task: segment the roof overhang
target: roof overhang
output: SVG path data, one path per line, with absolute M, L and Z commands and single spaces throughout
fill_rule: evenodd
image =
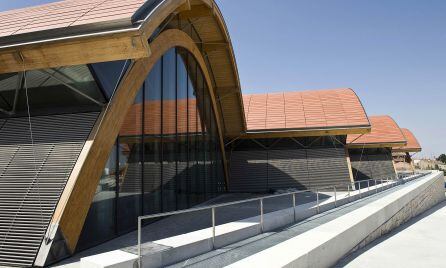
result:
M 150 57 L 152 49 L 147 41 L 155 34 L 164 29 L 164 23 L 168 22 L 171 17 L 176 15 L 194 25 L 202 41 L 199 45 L 213 75 L 214 88 L 216 92 L 217 108 L 221 110 L 224 136 L 236 136 L 246 131 L 246 123 L 244 115 L 240 84 L 236 62 L 229 34 L 220 10 L 213 0 L 162 0 L 155 8 L 148 10 L 145 17 L 138 13 L 143 18 L 130 25 L 110 29 L 109 25 L 90 25 L 88 32 L 82 31 L 54 31 L 30 33 L 27 38 L 21 39 L 17 37 L 9 38 L 0 38 L 0 43 L 4 42 L 0 49 L 0 73 L 11 73 L 29 70 L 42 69 L 127 59 L 136 59 Z M 40 35 L 47 37 L 33 40 L 29 36 L 36 37 Z
M 393 151 L 394 152 L 411 153 L 421 152 L 423 150 L 420 148 L 394 148 Z
M 386 143 L 370 143 L 360 144 L 362 143 L 349 144 L 346 146 L 350 149 L 354 149 L 371 148 L 392 148 L 404 146 L 407 143 L 403 142 L 388 142 Z
M 370 126 L 360 126 L 356 127 L 346 127 L 324 128 L 320 128 L 290 129 L 275 129 L 269 130 L 251 131 L 247 131 L 246 134 L 240 136 L 241 139 L 266 138 L 296 137 L 304 137 L 327 136 L 333 136 L 353 134 L 363 134 L 370 133 L 371 129 Z
M 402 131 L 394 119 L 389 116 L 386 115 L 382 116 L 371 116 L 369 117 L 371 124 L 371 131 L 369 134 L 359 135 L 354 134 L 347 137 L 347 147 L 350 148 L 392 148 L 399 148 L 403 147 L 407 145 L 407 140 L 404 135 Z

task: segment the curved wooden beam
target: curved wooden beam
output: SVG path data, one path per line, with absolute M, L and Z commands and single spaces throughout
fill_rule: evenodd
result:
M 125 120 L 126 112 L 132 105 L 137 93 L 153 66 L 171 47 L 183 47 L 193 55 L 202 69 L 209 89 L 212 102 L 217 118 L 219 113 L 215 108 L 215 96 L 210 80 L 210 76 L 200 51 L 191 38 L 184 32 L 177 30 L 167 30 L 159 35 L 151 44 L 152 50 L 151 56 L 147 58 L 137 59 L 125 75 L 114 96 L 100 117 L 76 164 L 56 209 L 50 226 L 58 226 L 58 231 L 64 238 L 69 251 L 73 253 L 75 249 L 89 209 L 94 197 L 96 188 L 121 126 Z M 220 137 L 221 150 L 224 155 L 223 141 L 220 124 L 217 119 L 217 127 Z M 226 163 L 224 162 L 226 174 Z

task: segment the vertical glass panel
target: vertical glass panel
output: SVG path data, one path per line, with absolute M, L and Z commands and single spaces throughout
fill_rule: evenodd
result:
M 88 216 L 78 248 L 85 248 L 136 228 L 138 215 L 142 213 L 146 215 L 178 209 L 185 209 L 213 197 L 224 190 L 223 164 L 216 124 L 210 96 L 203 74 L 194 57 L 183 48 L 170 49 L 154 66 L 127 114 L 112 152 Z M 78 81 L 89 84 L 88 75 L 82 78 L 81 68 L 76 70 L 58 70 Z M 95 72 L 99 79 L 105 79 L 108 73 L 116 75 L 119 68 L 110 66 L 108 71 L 102 64 L 91 67 L 102 69 L 103 73 Z M 18 74 L 0 76 L 0 85 L 5 84 L 17 83 Z M 0 90 L 0 105 L 8 106 L 10 99 L 6 92 Z M 114 82 L 110 80 L 108 85 L 101 85 L 110 89 L 114 86 Z M 44 77 L 35 77 L 36 81 Z M 46 87 L 53 85 L 41 84 Z
M 189 159 L 189 177 L 188 181 L 190 192 L 189 199 L 192 206 L 198 203 L 198 187 L 197 148 L 197 134 L 198 130 L 197 113 L 196 85 L 196 61 L 190 53 L 188 59 L 188 108 L 187 113 L 188 117 Z
M 96 80 L 101 86 L 107 98 L 110 99 L 118 84 L 120 79 L 127 69 L 129 65 L 130 61 L 121 60 L 117 61 L 105 62 L 91 64 L 90 67 L 94 76 Z
M 205 121 L 204 96 L 204 91 L 205 89 L 204 84 L 205 84 L 202 72 L 197 66 L 196 92 L 197 104 L 197 141 L 197 160 L 198 176 L 197 180 L 198 198 L 198 202 L 203 202 L 206 198 L 206 194 L 205 188 L 206 182 L 205 159 L 205 136 L 203 135 L 205 126 Z
M 135 228 L 137 224 L 137 218 L 141 213 L 142 159 L 142 122 L 143 100 L 143 94 L 141 89 L 137 95 L 133 104 L 128 111 L 124 122 L 121 128 L 118 140 L 119 174 L 118 218 L 118 232 L 125 232 Z
M 177 128 L 178 136 L 177 155 L 178 153 L 177 162 L 177 209 L 183 209 L 188 207 L 188 189 L 187 185 L 188 171 L 188 149 L 187 110 L 187 91 L 188 79 L 186 63 L 187 63 L 187 53 L 182 49 L 177 49 Z
M 163 57 L 163 84 L 162 119 L 162 129 L 163 135 L 162 139 L 163 153 L 162 179 L 163 185 L 163 211 L 172 211 L 176 209 L 176 186 L 175 182 L 176 172 L 176 106 L 176 58 L 175 49 L 170 49 Z
M 96 191 L 94 199 L 91 205 L 78 243 L 77 250 L 82 250 L 91 247 L 108 240 L 114 237 L 116 233 L 115 219 L 116 185 L 116 166 L 117 158 L 116 143 L 111 152 Z
M 144 89 L 145 93 L 144 122 L 144 192 L 144 214 L 151 214 L 160 212 L 162 209 L 161 194 L 161 166 L 162 162 L 161 157 L 162 150 L 161 145 L 161 117 L 162 83 L 162 60 L 159 60 L 154 66 L 146 80 Z

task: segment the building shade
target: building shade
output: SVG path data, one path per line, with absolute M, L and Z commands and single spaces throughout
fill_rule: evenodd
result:
M 320 90 L 296 92 L 288 92 L 244 95 L 243 99 L 248 132 L 252 132 L 266 130 L 302 130 L 321 129 L 346 128 L 369 127 L 369 122 L 364 109 L 358 97 L 352 89 L 333 89 L 331 90 Z

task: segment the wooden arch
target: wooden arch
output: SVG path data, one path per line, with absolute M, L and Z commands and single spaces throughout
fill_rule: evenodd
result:
M 152 51 L 150 57 L 135 60 L 123 78 L 113 98 L 102 113 L 82 151 L 63 192 L 52 219 L 47 236 L 54 239 L 56 232 L 63 237 L 69 252 L 74 252 L 98 184 L 105 165 L 117 136 L 126 116 L 126 112 L 132 105 L 138 91 L 155 63 L 170 49 L 174 47 L 182 47 L 189 51 L 196 59 L 203 71 L 205 79 L 209 86 L 211 100 L 217 117 L 219 112 L 215 108 L 216 102 L 212 87 L 211 78 L 199 49 L 190 37 L 185 33 L 179 30 L 171 29 L 163 32 L 151 43 Z M 45 239 L 39 252 L 38 260 L 42 260 L 42 265 L 50 250 L 51 243 L 47 244 Z M 222 153 L 224 155 L 224 146 L 221 127 L 216 119 Z M 226 164 L 224 160 L 224 168 L 226 173 Z
M 100 32 L 89 34 L 81 34 L 73 36 L 64 36 L 40 41 L 11 44 L 0 46 L 0 73 L 9 73 L 22 71 L 93 63 L 120 60 L 145 58 L 156 52 L 156 48 L 149 45 L 147 41 L 172 16 L 177 16 L 183 21 L 194 26 L 201 39 L 200 47 L 203 49 L 201 53 L 205 58 L 212 76 L 212 80 L 216 94 L 217 106 L 223 116 L 222 125 L 225 136 L 237 136 L 246 131 L 245 114 L 244 115 L 239 77 L 234 54 L 228 31 L 222 15 L 214 0 L 163 0 L 137 27 L 111 32 Z

